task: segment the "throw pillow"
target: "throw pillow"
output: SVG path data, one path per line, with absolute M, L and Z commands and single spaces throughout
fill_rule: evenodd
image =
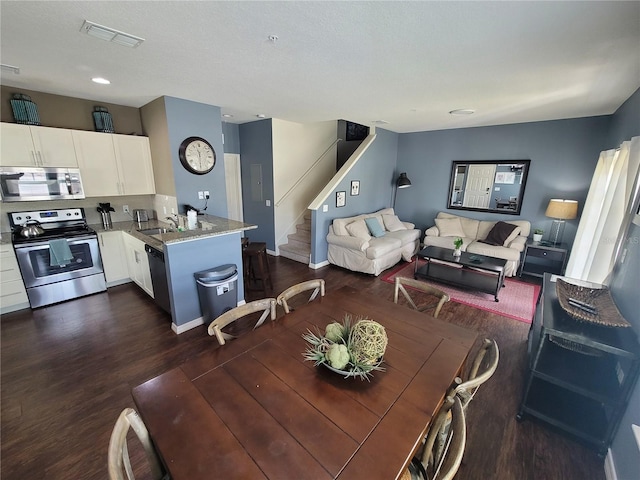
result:
M 385 227 L 387 231 L 392 232 L 403 230 L 406 230 L 406 226 L 400 220 L 396 215 L 384 215 L 382 216 Z
M 364 220 L 360 219 L 351 223 L 346 226 L 346 230 L 348 231 L 351 236 L 367 240 L 367 241 L 371 239 L 368 228 Z
M 487 237 L 483 242 L 491 245 L 502 246 L 506 243 L 505 242 L 517 227 L 516 225 L 511 224 L 504 222 L 500 221 L 496 223 L 487 236 Z
M 465 237 L 465 235 L 459 218 L 436 218 L 435 221 L 437 227 L 439 231 L 439 236 L 450 237 Z
M 380 237 L 384 236 L 385 232 L 382 226 L 379 221 L 376 217 L 371 217 L 369 218 L 365 218 L 365 222 L 371 235 L 375 237 Z

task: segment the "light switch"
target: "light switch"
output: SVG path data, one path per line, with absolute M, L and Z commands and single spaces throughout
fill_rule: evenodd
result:
M 328 205 L 324 204 L 326 205 L 323 205 L 322 210 L 324 212 L 328 212 Z
M 266 206 L 269 207 L 271 206 L 271 202 L 270 200 L 266 200 Z

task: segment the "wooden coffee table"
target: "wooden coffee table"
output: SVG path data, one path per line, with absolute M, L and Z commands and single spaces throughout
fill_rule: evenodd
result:
M 476 254 L 470 254 L 462 251 L 460 257 L 453 257 L 453 250 L 434 246 L 428 246 L 416 254 L 427 261 L 426 265 L 418 268 L 418 262 L 415 263 L 414 279 L 423 278 L 456 286 L 469 288 L 494 295 L 495 301 L 499 302 L 498 295 L 500 290 L 504 285 L 504 270 L 507 260 Z

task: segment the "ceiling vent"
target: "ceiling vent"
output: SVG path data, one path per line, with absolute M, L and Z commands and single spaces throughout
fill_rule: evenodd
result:
M 6 64 L 0 64 L 0 68 L 4 71 L 8 71 L 18 75 L 20 74 L 20 68 L 18 67 Z
M 86 33 L 91 36 L 107 41 L 132 48 L 138 47 L 145 39 L 104 26 L 85 20 L 80 30 L 82 32 Z

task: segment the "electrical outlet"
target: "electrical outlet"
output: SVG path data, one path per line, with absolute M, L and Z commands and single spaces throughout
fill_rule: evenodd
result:
M 126 213 L 130 213 L 129 208 L 129 206 L 127 205 L 123 205 L 123 212 Z
M 208 191 L 204 191 L 204 195 L 205 199 L 209 199 L 210 197 L 210 192 Z
M 163 206 L 163 214 L 165 214 L 166 216 L 167 212 L 166 206 Z
M 198 199 L 200 199 L 200 200 L 204 199 L 204 192 L 202 191 L 198 191 Z

